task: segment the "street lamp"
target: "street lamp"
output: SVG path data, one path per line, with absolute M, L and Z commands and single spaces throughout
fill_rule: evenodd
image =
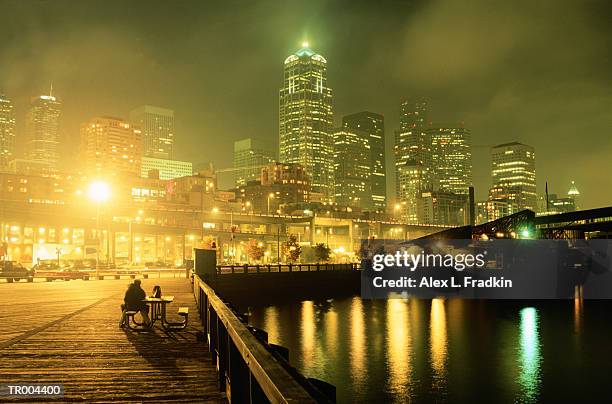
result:
M 267 214 L 270 215 L 270 201 L 271 197 L 273 200 L 274 196 L 274 193 L 270 193 L 267 198 Z
M 90 184 L 88 192 L 90 199 L 96 203 L 96 224 L 97 230 L 98 244 L 96 250 L 96 272 L 99 276 L 100 249 L 102 240 L 100 236 L 101 232 L 100 227 L 100 208 L 101 204 L 109 200 L 111 193 L 108 183 L 97 181 Z

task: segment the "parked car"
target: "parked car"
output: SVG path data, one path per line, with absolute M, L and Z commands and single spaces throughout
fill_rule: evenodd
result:
M 19 263 L 14 261 L 2 260 L 4 261 L 0 261 L 0 277 L 5 277 L 10 282 L 14 281 L 18 281 L 22 279 L 27 279 L 33 277 L 36 271 L 34 268 L 29 270 Z
M 60 267 L 55 260 L 53 261 L 40 261 L 31 268 L 37 272 L 52 272 L 57 271 L 61 268 Z

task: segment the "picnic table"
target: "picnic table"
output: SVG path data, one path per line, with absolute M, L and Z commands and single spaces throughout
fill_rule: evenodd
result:
M 166 330 L 184 329 L 187 325 L 188 319 L 188 307 L 180 307 L 178 313 L 184 319 L 180 322 L 172 322 L 167 319 L 167 305 L 174 301 L 174 296 L 162 296 L 160 297 L 147 297 L 142 301 L 151 307 L 150 314 L 150 319 L 151 321 L 149 327 L 153 327 L 154 323 L 159 320 L 162 327 Z M 128 312 L 128 315 L 132 314 L 132 320 L 133 318 L 132 312 Z M 137 325 L 142 325 L 138 323 L 134 323 Z

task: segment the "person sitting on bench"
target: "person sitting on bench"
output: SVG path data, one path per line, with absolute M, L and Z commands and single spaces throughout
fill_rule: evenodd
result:
M 145 327 L 150 327 L 150 321 L 148 313 L 148 306 L 143 300 L 147 296 L 141 285 L 141 280 L 137 279 L 131 284 L 130 284 L 125 294 L 124 300 L 125 304 L 122 307 L 122 316 L 120 324 L 120 327 L 127 325 L 127 311 L 134 311 L 139 312 L 143 319 Z

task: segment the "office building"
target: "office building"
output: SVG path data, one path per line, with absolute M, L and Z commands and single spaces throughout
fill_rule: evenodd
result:
M 403 100 L 400 105 L 400 128 L 395 133 L 395 142 L 394 147 L 396 178 L 396 198 L 401 207 L 403 219 L 413 223 L 417 223 L 417 200 L 423 191 L 433 190 L 431 151 L 431 140 L 426 130 L 428 106 L 426 99 Z
M 268 149 L 262 142 L 252 138 L 247 138 L 234 142 L 234 151 L 233 160 L 234 176 L 235 186 L 246 185 L 249 181 L 255 181 L 260 179 L 262 168 L 275 160 L 273 151 Z
M 279 94 L 279 158 L 282 163 L 294 163 L 302 165 L 310 177 L 313 192 L 322 194 L 325 201 L 332 202 L 334 193 L 333 148 L 332 92 L 327 83 L 327 62 L 325 58 L 311 50 L 306 43 L 302 48 L 284 60 L 284 82 Z
M 142 130 L 142 150 L 143 156 L 164 159 L 173 159 L 173 152 L 175 133 L 174 111 L 166 108 L 148 105 L 144 105 L 131 111 L 129 119 L 131 124 L 138 127 Z
M 2 94 L 0 92 L 0 171 L 8 169 L 9 164 L 15 157 L 15 117 L 14 108 L 12 102 Z
M 367 201 L 362 207 L 365 209 L 378 212 L 384 212 L 386 209 L 387 199 L 386 184 L 385 141 L 384 118 L 382 115 L 370 112 L 361 112 L 344 116 L 342 122 L 342 129 L 358 133 L 364 133 L 368 140 L 370 151 L 369 159 L 370 173 L 370 201 Z
M 448 192 L 467 195 L 469 187 L 472 185 L 472 166 L 471 135 L 468 129 L 460 127 L 437 127 L 427 129 L 428 136 L 431 141 L 431 153 L 432 169 L 434 189 L 444 192 Z
M 489 194 L 489 200 L 507 200 L 510 204 L 515 203 L 518 210 L 528 209 L 535 212 L 537 208 L 535 159 L 534 148 L 530 146 L 516 142 L 512 142 L 496 146 L 492 148 L 492 168 L 491 172 L 493 185 Z
M 427 120 L 428 104 L 426 100 L 422 98 L 414 100 L 405 100 L 400 103 L 400 128 L 395 133 L 394 155 L 395 159 L 396 181 L 396 196 L 400 196 L 399 181 L 400 171 L 406 164 L 410 160 L 418 162 L 422 165 L 423 171 L 422 184 L 419 186 L 425 189 L 429 189 L 431 184 L 431 152 L 430 148 L 431 142 L 426 132 Z
M 399 168 L 399 172 L 397 180 L 399 188 L 398 199 L 394 213 L 396 218 L 400 219 L 404 222 L 410 224 L 419 224 L 419 219 L 418 198 L 422 195 L 424 178 L 429 174 L 422 162 L 413 159 L 407 161 L 405 165 Z
M 193 175 L 193 166 L 191 162 L 175 160 L 161 159 L 149 157 L 142 157 L 140 177 L 156 177 L 163 180 L 167 180 L 177 178 Z
M 371 153 L 368 133 L 360 130 L 353 130 L 347 127 L 344 127 L 335 131 L 334 136 L 334 154 L 335 192 L 334 199 L 337 204 L 343 206 L 357 207 L 367 210 L 372 210 L 372 188 L 371 179 L 372 175 L 371 158 Z
M 50 93 L 50 95 L 43 95 L 31 98 L 30 107 L 26 115 L 25 135 L 25 159 L 36 163 L 43 167 L 45 171 L 57 171 L 59 160 L 59 129 L 62 103 Z
M 310 184 L 309 177 L 303 167 L 298 164 L 291 164 L 274 162 L 262 168 L 260 181 L 250 181 L 246 184 L 236 188 L 236 197 L 241 200 L 245 210 L 264 214 L 289 213 L 296 207 L 301 206 L 310 200 Z
M 109 117 L 96 117 L 81 125 L 81 161 L 86 172 L 91 175 L 106 175 L 129 174 L 137 176 L 141 176 L 141 133 L 140 129 L 121 119 Z
M 436 191 L 428 191 L 422 193 L 420 198 L 417 199 L 418 213 L 418 219 L 420 224 L 429 224 L 451 226 L 462 226 L 468 224 L 468 196 L 465 194 L 457 194 L 452 192 Z

